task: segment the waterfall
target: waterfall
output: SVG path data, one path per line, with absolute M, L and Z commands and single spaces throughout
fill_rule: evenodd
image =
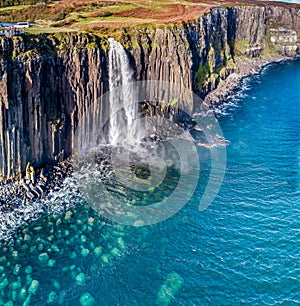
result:
M 134 100 L 134 87 L 132 83 L 134 80 L 134 73 L 130 66 L 129 60 L 125 50 L 120 43 L 109 37 L 110 46 L 109 53 L 109 114 L 109 144 L 115 145 L 123 141 L 134 143 L 134 135 L 136 128 L 134 125 L 134 120 L 137 115 L 137 105 L 132 103 Z

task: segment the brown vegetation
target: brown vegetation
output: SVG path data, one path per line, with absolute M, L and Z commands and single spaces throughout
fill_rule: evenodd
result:
M 151 23 L 157 24 L 174 23 L 180 23 L 197 19 L 202 15 L 210 11 L 211 8 L 219 6 L 238 5 L 259 5 L 270 4 L 270 1 L 254 0 L 218 0 L 214 1 L 208 0 L 166 0 L 162 1 L 152 0 L 105 0 L 101 1 L 89 0 L 75 0 L 71 2 L 68 0 L 62 0 L 43 4 L 27 6 L 21 9 L 17 7 L 9 7 L 0 10 L 0 22 L 35 21 L 42 25 L 49 27 L 70 28 L 84 30 L 99 30 L 107 28 L 112 29 Z M 291 4 L 280 3 L 276 2 L 276 5 L 291 6 Z

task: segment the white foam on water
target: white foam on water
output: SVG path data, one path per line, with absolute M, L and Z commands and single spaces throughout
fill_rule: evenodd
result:
M 70 177 L 65 179 L 62 186 L 59 190 L 50 192 L 45 199 L 33 201 L 32 203 L 28 204 L 24 204 L 14 209 L 10 212 L 4 212 L 0 214 L 0 242 L 6 241 L 10 240 L 17 229 L 27 226 L 29 223 L 37 220 L 43 216 L 61 213 L 73 207 L 82 200 L 80 196 L 77 192 L 77 182 L 74 178 Z

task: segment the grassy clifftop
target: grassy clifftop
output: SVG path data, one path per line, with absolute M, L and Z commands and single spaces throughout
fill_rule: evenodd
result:
M 270 4 L 270 1 L 252 0 L 218 0 L 214 1 L 208 0 L 138 0 L 102 0 L 104 1 L 83 0 L 67 1 L 69 0 L 53 1 L 22 1 L 26 4 L 4 7 L 0 8 L 0 22 L 12 22 L 25 21 L 36 22 L 36 26 L 29 30 L 33 33 L 65 31 L 69 31 L 73 30 L 109 32 L 122 28 L 143 25 L 175 24 L 194 20 L 208 12 L 214 7 L 218 7 L 236 5 L 258 5 Z M 286 4 L 278 4 L 278 1 L 276 5 L 288 5 Z M 14 4 L 18 2 L 10 0 Z

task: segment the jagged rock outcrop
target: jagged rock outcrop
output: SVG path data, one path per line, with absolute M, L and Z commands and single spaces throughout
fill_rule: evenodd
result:
M 79 119 L 93 101 L 97 100 L 109 88 L 108 79 L 108 46 L 107 39 L 85 34 L 55 34 L 51 35 L 27 36 L 9 38 L 0 38 L 0 181 L 19 176 L 29 160 L 34 166 L 56 159 L 63 159 L 72 153 L 75 130 Z M 137 80 L 153 79 L 176 83 L 181 88 L 190 88 L 203 97 L 236 69 L 235 58 L 264 58 L 269 59 L 275 56 L 294 56 L 300 53 L 299 41 L 300 25 L 300 8 L 286 7 L 271 6 L 251 6 L 213 9 L 210 13 L 193 22 L 182 25 L 152 30 L 148 29 L 131 30 L 125 31 L 120 41 L 128 51 Z M 198 107 L 191 101 L 189 107 L 192 112 Z
M 21 173 L 25 168 L 27 161 L 33 161 L 34 165 L 71 155 L 72 141 L 76 122 L 92 101 L 104 91 L 104 85 L 106 77 L 106 63 L 103 51 L 99 48 L 77 50 L 73 48 L 55 55 L 47 54 L 25 56 L 30 50 L 26 51 L 24 44 L 22 49 L 11 48 L 16 54 L 14 59 L 5 60 L 1 63 L 0 108 L 0 154 L 1 176 L 9 178 Z M 71 47 L 79 44 L 73 36 L 69 42 Z M 84 46 L 89 41 L 81 41 Z M 4 44 L 8 43 L 6 38 Z

